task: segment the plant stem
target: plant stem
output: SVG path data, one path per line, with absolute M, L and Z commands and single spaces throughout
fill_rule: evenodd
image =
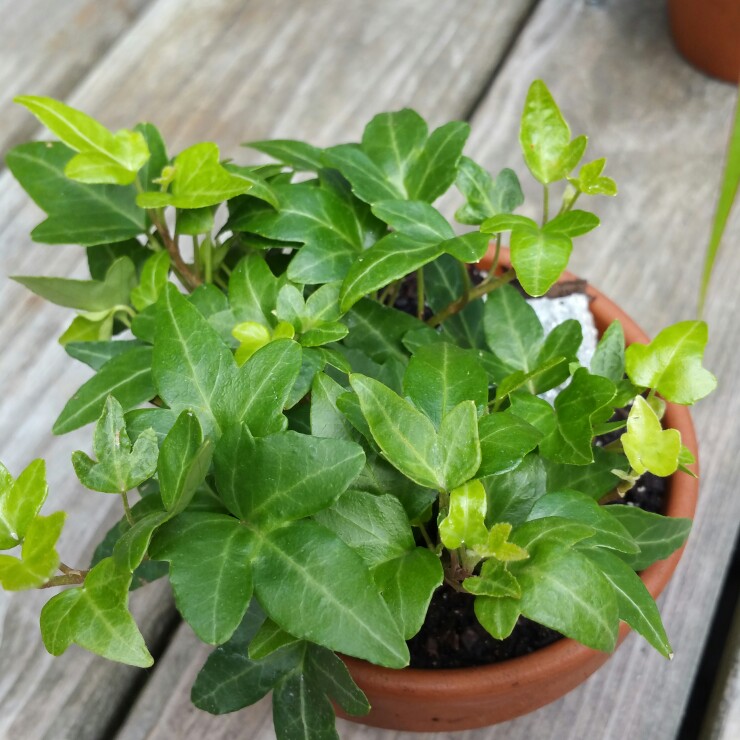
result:
M 582 191 L 577 190 L 573 196 L 567 204 L 563 204 L 563 206 L 560 211 L 560 215 L 568 212 L 572 209 L 579 197 Z
M 84 583 L 87 571 L 81 571 L 74 574 L 64 575 L 52 577 L 49 581 L 38 587 L 41 589 L 50 588 L 67 585 L 79 585 Z
M 469 301 L 469 294 L 471 286 L 470 274 L 469 274 L 467 266 L 464 262 L 458 260 L 458 265 L 461 272 L 461 276 L 463 284 L 463 292 L 462 297 L 466 302 Z
M 432 327 L 436 327 L 449 317 L 458 313 L 464 309 L 466 305 L 474 300 L 483 296 L 501 286 L 510 282 L 516 278 L 516 274 L 514 270 L 510 270 L 500 276 L 496 276 L 492 273 L 482 282 L 470 290 L 467 297 L 464 295 L 427 320 L 427 324 Z
M 549 218 L 549 186 L 545 183 L 543 186 L 543 216 L 542 225 L 544 226 L 547 222 Z
M 424 524 L 420 522 L 418 526 L 420 530 L 423 538 L 426 544 L 429 549 L 436 552 L 436 548 Z
M 132 526 L 136 523 L 133 517 L 129 503 L 127 492 L 123 491 L 121 494 L 124 509 L 126 518 L 129 524 Z
M 417 270 L 417 316 L 419 320 L 423 320 L 425 308 L 425 295 L 424 276 L 423 267 Z
M 147 210 L 147 212 L 172 260 L 173 265 L 184 286 L 191 292 L 197 287 L 202 284 L 202 280 L 194 273 L 183 259 L 180 253 L 178 245 L 170 233 L 166 223 L 162 217 L 161 211 L 155 209 Z

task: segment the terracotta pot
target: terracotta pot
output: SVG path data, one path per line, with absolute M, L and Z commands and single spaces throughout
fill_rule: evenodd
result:
M 368 716 L 348 719 L 377 727 L 420 732 L 465 730 L 496 724 L 527 713 L 558 699 L 580 684 L 611 656 L 586 647 L 570 639 L 562 639 L 531 654 L 489 666 L 460 669 L 387 669 L 349 657 L 343 658 L 356 682 L 367 695 L 373 709 Z M 592 298 L 591 307 L 599 331 L 603 332 L 615 318 L 621 321 L 627 343 L 650 341 L 645 333 L 618 306 L 589 285 L 586 290 Z M 667 516 L 692 518 L 696 507 L 698 488 L 698 480 L 679 472 L 668 480 Z M 653 565 L 640 575 L 654 598 L 661 593 L 671 577 L 682 554 L 683 547 L 668 558 Z M 680 430 L 683 442 L 698 460 L 697 443 L 690 415 L 685 407 L 668 404 L 665 417 L 666 425 Z M 623 622 L 618 633 L 620 644 L 630 630 Z M 572 280 L 576 277 L 566 271 L 560 280 Z M 481 261 L 481 267 L 491 266 L 489 255 Z M 508 266 L 508 254 L 504 253 L 501 262 Z
M 707 74 L 735 83 L 740 80 L 740 0 L 669 0 L 669 15 L 671 31 L 677 48 L 687 60 Z

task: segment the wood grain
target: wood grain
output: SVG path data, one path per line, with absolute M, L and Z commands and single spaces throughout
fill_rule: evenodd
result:
M 0 132 L 0 158 L 13 145 L 29 137 L 36 128 L 31 118 L 21 108 L 11 105 L 12 96 L 22 94 L 47 95 L 64 98 L 108 50 L 118 37 L 123 34 L 145 5 L 146 0 L 117 0 L 103 4 L 94 0 L 65 0 L 61 2 L 46 0 L 0 0 L 0 89 L 0 107 L 3 111 Z
M 160 0 L 150 6 L 66 100 L 98 117 L 113 128 L 144 119 L 157 121 L 174 150 L 197 139 L 210 138 L 220 143 L 225 154 L 247 158 L 238 148 L 240 141 L 278 135 L 310 138 L 320 144 L 357 137 L 363 124 L 376 112 L 412 104 L 436 123 L 466 113 L 480 94 L 534 0 L 517 0 L 497 9 L 485 0 L 437 1 L 434 15 L 412 0 L 346 4 L 340 0 L 264 1 L 212 0 L 206 3 Z M 3 246 L 0 340 L 0 457 L 16 473 L 33 458 L 43 455 L 48 461 L 52 493 L 49 509 L 62 508 L 72 513 L 59 548 L 66 562 L 85 563 L 93 546 L 116 516 L 117 503 L 83 490 L 73 476 L 68 457 L 75 448 L 89 449 L 89 428 L 57 439 L 50 435 L 50 426 L 65 400 L 88 375 L 85 369 L 70 362 L 55 340 L 70 318 L 67 311 L 48 305 L 3 278 L 9 274 L 83 275 L 83 255 L 79 248 L 32 246 L 27 235 L 41 215 L 6 173 L 0 176 L 0 234 Z M 45 594 L 0 595 L 0 737 L 94 738 L 110 736 L 110 726 L 146 674 L 112 665 L 75 649 L 56 662 L 43 652 L 36 622 Z M 172 614 L 166 591 L 158 586 L 135 594 L 132 602 L 150 641 L 159 642 Z M 152 672 L 163 692 L 154 696 L 152 722 L 161 714 L 176 717 L 189 700 L 186 687 L 176 693 L 158 677 L 170 675 L 177 655 L 191 655 L 189 644 L 178 641 Z M 183 737 L 170 729 L 160 729 L 163 737 Z M 192 674 L 202 656 L 187 666 Z

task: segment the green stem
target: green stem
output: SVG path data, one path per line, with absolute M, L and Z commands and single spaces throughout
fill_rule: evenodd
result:
M 43 585 L 39 586 L 40 589 L 50 588 L 67 585 L 79 585 L 84 583 L 87 571 L 80 571 L 80 572 L 73 574 L 57 576 L 53 577 Z
M 425 309 L 425 295 L 424 274 L 423 267 L 417 270 L 417 316 L 419 320 L 423 320 Z
M 423 538 L 426 544 L 429 549 L 436 552 L 436 547 L 433 542 L 424 524 L 419 522 L 418 526 L 421 532 Z
M 125 515 L 128 522 L 132 527 L 135 523 L 132 513 L 128 498 L 127 492 L 123 491 L 121 494 Z
M 543 226 L 548 222 L 549 218 L 549 186 L 545 183 L 543 186 L 543 217 L 542 224 Z
M 463 296 L 450 304 L 442 310 L 427 320 L 427 324 L 432 327 L 438 326 L 449 317 L 458 313 L 463 310 L 468 303 L 489 293 L 501 286 L 507 284 L 516 278 L 516 274 L 514 270 L 510 270 L 500 276 L 496 276 L 492 273 L 482 282 L 470 290 L 468 296 Z
M 469 301 L 469 294 L 471 286 L 470 273 L 469 275 L 467 264 L 461 261 L 458 261 L 458 265 L 460 270 L 463 286 L 463 293 L 462 297 L 466 302 Z
M 564 204 L 560 211 L 560 215 L 569 212 L 573 207 L 581 194 L 581 190 L 577 190 L 573 196 L 567 204 Z
M 163 216 L 161 209 L 150 209 L 147 212 L 172 260 L 173 267 L 176 273 L 185 287 L 191 292 L 197 287 L 202 284 L 202 280 L 194 273 L 183 259 L 180 253 L 178 243 L 171 235 Z

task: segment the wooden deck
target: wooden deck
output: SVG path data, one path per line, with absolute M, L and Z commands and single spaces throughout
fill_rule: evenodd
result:
M 693 317 L 703 248 L 707 239 L 734 99 L 734 87 L 704 77 L 678 58 L 668 35 L 664 0 L 258 0 L 118 0 L 112 4 L 89 0 L 0 0 L 0 150 L 38 133 L 29 115 L 9 105 L 16 93 L 56 95 L 117 127 L 147 119 L 158 123 L 173 151 L 201 138 L 217 141 L 225 156 L 248 157 L 238 146 L 241 141 L 277 136 L 303 138 L 322 146 L 356 138 L 373 113 L 412 105 L 435 124 L 454 118 L 470 119 L 474 129 L 467 151 L 492 170 L 509 165 L 524 175 L 516 139 L 519 115 L 529 81 L 541 76 L 555 94 L 575 132 L 590 132 L 590 152 L 609 157 L 609 173 L 620 184 L 619 198 L 598 203 L 603 226 L 578 244 L 572 267 L 625 307 L 650 334 L 669 322 Z M 677 656 L 670 664 L 632 636 L 604 668 L 569 696 L 528 716 L 495 727 L 456 735 L 457 739 L 658 740 L 678 737 L 739 523 L 740 436 L 740 343 L 735 323 L 740 307 L 740 207 L 730 221 L 709 304 L 710 342 L 707 364 L 720 379 L 720 389 L 693 414 L 701 443 L 702 487 L 698 516 L 683 560 L 660 605 Z M 230 716 L 215 718 L 190 706 L 189 688 L 208 651 L 177 618 L 165 583 L 159 582 L 135 594 L 131 604 L 158 663 L 147 672 L 111 664 L 75 648 L 57 660 L 44 652 L 36 619 L 47 594 L 0 595 L 0 739 L 272 739 L 269 700 Z M 60 546 L 65 562 L 83 563 L 115 516 L 114 506 L 80 488 L 68 461 L 72 450 L 89 446 L 89 428 L 57 439 L 49 431 L 62 403 L 86 377 L 84 368 L 68 360 L 56 341 L 68 312 L 46 304 L 4 278 L 10 274 L 83 275 L 83 255 L 78 248 L 33 246 L 28 236 L 40 214 L 4 169 L 0 173 L 0 347 L 0 458 L 15 472 L 40 455 L 48 461 L 53 506 L 73 512 Z M 740 672 L 731 657 L 705 730 L 714 738 L 736 738 L 740 712 Z M 339 721 L 340 738 L 410 740 L 411 734 L 379 731 Z

